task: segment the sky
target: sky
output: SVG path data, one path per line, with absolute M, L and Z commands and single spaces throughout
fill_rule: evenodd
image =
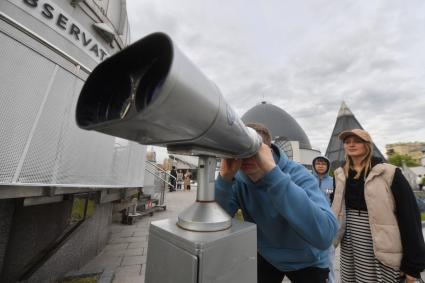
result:
M 325 153 L 342 101 L 344 101 L 360 123 L 371 135 L 378 148 L 384 153 L 386 144 L 401 142 L 425 141 L 425 1 L 421 0 L 378 0 L 358 1 L 304 0 L 298 1 L 276 0 L 178 0 L 127 0 L 127 6 L 132 42 L 153 32 L 160 31 L 167 33 L 183 53 L 210 79 L 218 86 L 223 96 L 239 116 L 263 101 L 276 105 L 291 115 L 305 131 L 313 148 Z

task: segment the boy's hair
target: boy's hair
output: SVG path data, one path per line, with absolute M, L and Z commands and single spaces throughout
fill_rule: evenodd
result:
M 326 163 L 327 166 L 329 161 L 325 158 L 321 157 L 317 157 L 316 159 L 315 157 L 314 164 L 315 165 L 317 161 L 321 161 Z
M 267 144 L 269 146 L 271 145 L 272 137 L 268 128 L 264 125 L 260 123 L 247 123 L 246 126 L 252 128 L 262 137 L 263 143 Z

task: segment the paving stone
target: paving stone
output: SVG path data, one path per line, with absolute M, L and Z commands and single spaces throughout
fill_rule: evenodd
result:
M 122 231 L 118 233 L 115 233 L 111 235 L 111 239 L 116 238 L 121 238 L 130 237 L 134 235 L 137 231 L 131 230 L 127 231 Z
M 144 283 L 144 281 L 145 277 L 142 275 L 138 275 L 140 276 L 129 276 L 115 277 L 113 283 Z
M 114 278 L 114 271 L 112 270 L 108 271 L 104 271 L 101 275 L 99 279 L 96 281 L 99 283 L 112 283 Z
M 112 234 L 119 233 L 123 230 L 122 229 L 121 225 L 113 224 L 112 224 L 110 228 L 110 230 Z
M 128 249 L 139 248 L 147 248 L 148 244 L 148 242 L 146 241 L 142 242 L 129 243 L 128 248 Z
M 111 250 L 103 251 L 103 254 L 107 255 L 120 256 L 126 256 L 143 255 L 144 252 L 144 248 L 136 248 L 132 249 L 127 249 L 115 250 Z
M 141 236 L 143 237 L 126 237 L 114 238 L 110 239 L 109 243 L 129 243 L 142 242 L 146 241 L 146 236 Z
M 137 237 L 144 236 L 144 237 L 148 235 L 149 233 L 147 226 L 145 229 L 142 229 L 135 231 L 133 236 Z
M 110 270 L 119 266 L 120 266 L 123 258 L 123 256 L 119 256 L 105 255 L 101 253 L 88 263 L 84 268 L 88 270 Z
M 127 248 L 129 245 L 129 243 L 110 243 L 112 244 L 107 244 L 103 250 L 103 251 L 120 250 L 127 249 Z
M 122 261 L 121 266 L 138 265 L 145 264 L 146 262 L 146 257 L 142 256 L 125 256 Z
M 141 265 L 131 265 L 129 266 L 121 266 L 115 269 L 115 276 L 116 278 L 119 277 L 139 276 L 141 272 Z

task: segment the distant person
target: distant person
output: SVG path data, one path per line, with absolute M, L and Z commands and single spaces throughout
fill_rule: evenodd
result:
M 416 179 L 416 182 L 420 191 L 422 191 L 423 187 L 423 178 L 421 174 L 419 174 Z
M 184 187 L 186 190 L 190 190 L 191 188 L 190 181 L 191 183 L 192 175 L 190 170 L 187 170 L 185 174 L 184 175 Z
M 335 179 L 335 192 L 332 207 L 341 227 L 335 240 L 335 244 L 341 243 L 340 262 L 342 282 L 401 282 L 405 276 L 405 282 L 420 282 L 420 273 L 425 267 L 425 246 L 422 232 L 421 219 L 415 197 L 409 184 L 399 169 L 392 165 L 383 163 L 381 159 L 372 156 L 373 142 L 368 132 L 360 129 L 355 129 L 343 132 L 338 136 L 343 142 L 345 154 L 345 164 L 334 171 Z
M 216 180 L 216 200 L 230 215 L 234 216 L 237 210 L 241 208 L 244 220 L 257 224 L 257 253 L 258 283 L 281 283 L 285 275 L 294 283 L 326 283 L 328 276 L 328 251 L 337 230 L 337 222 L 327 200 L 321 192 L 315 179 L 304 166 L 291 160 L 277 147 L 271 143 L 271 136 L 269 130 L 261 124 L 247 124 L 263 137 L 263 143 L 255 156 L 243 159 L 222 159 L 220 173 Z
M 177 171 L 177 188 L 178 190 L 182 190 L 183 178 L 183 174 L 181 169 Z
M 333 192 L 333 178 L 329 176 L 330 165 L 330 161 L 324 156 L 318 156 L 312 160 L 313 174 L 317 180 L 320 189 L 330 204 L 331 202 L 331 196 Z M 329 249 L 329 274 L 328 283 L 335 283 L 335 273 L 334 269 L 335 255 L 335 249 L 332 244 Z
M 172 192 L 176 190 L 176 183 L 177 173 L 175 167 L 176 166 L 172 166 L 172 168 L 170 172 L 169 187 L 169 191 Z

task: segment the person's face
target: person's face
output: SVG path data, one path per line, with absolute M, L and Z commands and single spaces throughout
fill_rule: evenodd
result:
M 361 157 L 366 155 L 367 151 L 366 146 L 364 141 L 359 138 L 355 136 L 348 136 L 344 141 L 344 149 L 346 154 L 351 157 Z
M 240 169 L 244 174 L 248 176 L 256 174 L 261 170 L 256 161 L 255 156 L 253 156 L 248 158 L 242 159 L 242 163 Z
M 314 165 L 315 167 L 315 171 L 320 175 L 322 175 L 326 173 L 327 171 L 327 163 L 323 160 L 319 160 L 321 159 L 317 160 L 316 160 Z

